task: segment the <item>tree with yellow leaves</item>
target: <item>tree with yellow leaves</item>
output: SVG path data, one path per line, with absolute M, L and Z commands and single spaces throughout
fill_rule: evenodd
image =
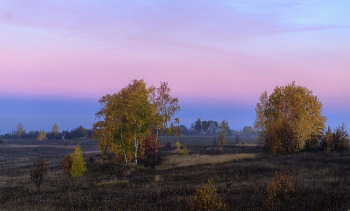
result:
M 268 98 L 266 90 L 260 97 L 260 102 L 257 103 L 255 111 L 256 111 L 256 119 L 254 125 L 259 133 L 259 140 L 266 148 L 272 154 L 297 152 L 311 146 L 316 145 L 318 137 L 321 137 L 325 128 L 325 123 L 326 119 L 322 112 L 322 104 L 317 97 L 312 94 L 312 91 L 305 87 L 297 86 L 293 82 L 286 86 L 276 87 L 271 95 Z
M 175 112 L 179 109 L 176 98 L 171 98 L 169 94 L 170 89 L 167 87 L 167 83 L 162 83 L 160 88 L 157 89 L 153 86 L 146 88 L 146 83 L 142 80 L 134 80 L 116 94 L 103 96 L 99 101 L 103 106 L 100 111 L 95 114 L 97 119 L 105 118 L 93 124 L 93 137 L 98 143 L 100 150 L 105 154 L 110 151 L 114 153 L 117 160 L 123 157 L 126 164 L 132 160 L 136 165 L 139 148 L 147 134 L 152 134 L 153 130 L 165 130 L 169 134 L 178 131 L 174 124 L 179 124 L 178 118 L 175 118 L 175 123 L 171 123 L 169 128 L 167 124 L 171 119 Z
M 38 136 L 37 139 L 37 140 L 41 141 L 45 139 L 46 139 L 46 132 L 45 131 L 41 131 Z
M 87 169 L 86 168 L 86 163 L 82 154 L 82 150 L 80 148 L 79 142 L 75 148 L 75 152 L 71 154 L 71 162 L 72 162 L 70 171 L 70 175 L 75 178 L 83 176 Z

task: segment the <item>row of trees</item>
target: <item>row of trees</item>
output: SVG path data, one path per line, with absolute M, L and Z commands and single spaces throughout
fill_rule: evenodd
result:
M 325 126 L 326 118 L 322 113 L 322 104 L 317 97 L 312 94 L 312 91 L 305 87 L 297 86 L 294 81 L 286 86 L 276 87 L 269 97 L 266 91 L 260 96 L 260 102 L 257 103 L 255 111 L 257 116 L 254 124 L 255 128 L 259 133 L 259 142 L 265 146 L 266 150 L 273 154 L 286 153 L 292 153 L 317 147 L 326 150 L 343 150 L 349 148 L 349 137 L 345 129 L 345 125 L 339 126 L 333 133 L 329 127 L 325 133 Z
M 43 138 L 52 139 L 70 139 L 86 137 L 87 138 L 92 138 L 93 130 L 91 129 L 87 129 L 84 127 L 80 125 L 72 130 L 63 130 L 59 133 L 59 128 L 57 124 L 55 123 L 50 131 L 44 132 L 46 131 L 38 131 L 38 130 L 26 132 L 26 131 L 23 127 L 22 123 L 19 123 L 17 129 L 17 130 L 12 133 L 10 132 L 1 136 L 5 139 L 10 139 L 14 138 L 21 139 L 37 139 L 41 133 L 43 137 L 43 133 L 45 133 L 45 137 Z
M 195 136 L 199 135 L 204 136 L 215 136 L 219 135 L 222 128 L 218 122 L 216 121 L 211 120 L 207 121 L 203 121 L 199 118 L 193 123 L 192 123 L 190 128 L 188 128 L 184 125 L 180 125 L 181 130 L 181 134 L 187 136 Z M 226 129 L 225 128 L 227 136 L 257 136 L 258 134 L 256 130 L 251 126 L 245 126 L 242 130 L 238 131 L 229 128 L 228 124 Z
M 154 133 L 156 135 L 155 142 L 157 143 L 159 135 L 164 132 L 168 135 L 173 133 L 177 136 L 180 131 L 178 118 L 172 119 L 173 115 L 181 109 L 178 103 L 178 99 L 170 96 L 170 89 L 166 82 L 161 82 L 160 87 L 156 88 L 153 86 L 146 88 L 146 83 L 142 80 L 133 80 L 130 84 L 115 94 L 103 96 L 98 102 L 103 106 L 95 115 L 100 121 L 93 124 L 93 137 L 97 142 L 102 154 L 105 155 L 110 152 L 114 153 L 116 159 L 123 159 L 125 163 L 133 161 L 136 165 L 138 159 L 139 153 L 144 151 L 144 149 L 139 149 L 146 137 Z

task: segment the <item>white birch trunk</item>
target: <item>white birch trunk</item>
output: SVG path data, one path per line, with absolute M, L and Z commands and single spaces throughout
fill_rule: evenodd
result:
M 137 164 L 137 154 L 139 141 L 135 138 L 135 157 L 134 164 Z
M 127 163 L 127 159 L 126 155 L 125 150 L 123 150 L 125 159 L 125 162 L 127 165 L 128 161 Z

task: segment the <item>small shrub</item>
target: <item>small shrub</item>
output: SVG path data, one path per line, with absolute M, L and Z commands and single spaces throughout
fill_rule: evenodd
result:
M 180 154 L 181 153 L 181 149 L 180 148 L 181 145 L 178 140 L 175 144 L 176 147 L 175 152 L 176 153 Z
M 161 175 L 157 175 L 159 174 L 155 175 L 155 182 L 161 182 L 162 180 L 162 179 Z
M 207 181 L 210 183 L 206 185 L 203 185 L 201 189 L 197 189 L 196 192 L 195 197 L 191 200 L 190 205 L 190 210 L 197 211 L 218 210 L 227 210 L 227 206 L 224 204 L 222 199 L 218 193 L 216 191 L 217 189 L 212 185 L 213 181 Z
M 144 164 L 145 167 L 149 166 L 153 168 L 162 162 L 162 157 L 160 153 L 160 147 L 162 146 L 161 141 L 162 140 L 159 140 L 155 134 L 152 134 L 143 139 L 143 141 L 140 148 L 138 158 L 140 161 L 140 163 Z
M 87 169 L 86 168 L 86 163 L 82 154 L 82 149 L 81 151 L 80 147 L 79 143 L 78 143 L 73 154 L 71 154 L 72 162 L 72 167 L 70 171 L 71 176 L 75 178 L 83 176 Z
M 65 156 L 61 161 L 61 169 L 63 170 L 64 174 L 69 175 L 67 176 L 71 177 L 71 173 L 70 172 L 72 168 L 72 158 L 71 154 L 69 154 Z
M 44 156 L 42 155 L 39 159 L 34 162 L 34 169 L 31 170 L 30 176 L 31 182 L 32 180 L 40 193 L 40 187 L 43 181 L 47 174 L 47 169 L 48 163 L 47 165 L 44 159 Z
M 276 171 L 273 180 L 273 182 L 269 184 L 267 189 L 268 193 L 268 198 L 266 202 L 268 210 L 278 210 L 284 206 L 283 202 L 284 203 L 289 203 L 293 201 L 295 197 L 295 189 L 294 184 L 290 181 L 288 173 L 288 171 L 282 168 L 280 171 Z
M 0 143 L 4 142 L 3 141 L 3 139 L 0 135 Z
M 167 149 L 171 149 L 172 147 L 172 146 L 171 142 L 167 142 L 166 147 Z
M 94 163 L 95 160 L 94 157 L 90 157 L 89 159 L 89 163 Z
M 188 155 L 189 153 L 187 147 L 188 146 L 183 145 L 183 149 L 181 153 L 183 155 Z

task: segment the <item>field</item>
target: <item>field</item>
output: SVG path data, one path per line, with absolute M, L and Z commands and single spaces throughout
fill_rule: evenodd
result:
M 218 146 L 212 146 L 209 141 L 204 143 L 199 140 L 193 143 L 180 139 L 180 143 L 188 144 L 190 156 L 180 156 L 173 153 L 174 149 L 161 148 L 164 158 L 163 163 L 154 169 L 131 165 L 118 164 L 108 161 L 101 161 L 101 156 L 96 143 L 90 139 L 84 140 L 46 140 L 42 142 L 34 140 L 5 140 L 0 146 L 0 204 L 1 210 L 189 210 L 189 205 L 198 190 L 211 179 L 215 187 L 227 206 L 229 210 L 267 210 L 268 186 L 273 180 L 275 172 L 283 168 L 289 171 L 290 178 L 295 186 L 295 193 L 292 198 L 279 200 L 274 209 L 279 210 L 348 210 L 350 206 L 350 152 L 341 153 L 333 152 L 303 153 L 292 155 L 282 155 L 274 156 L 263 153 L 261 148 L 255 145 L 243 145 L 237 146 L 230 144 L 220 150 Z M 88 170 L 82 178 L 74 179 L 64 175 L 59 165 L 60 160 L 68 153 L 72 153 L 78 141 L 81 145 L 87 164 Z M 49 173 L 39 192 L 29 178 L 30 171 L 33 167 L 33 161 L 43 154 L 49 165 Z M 94 157 L 94 163 L 88 163 L 89 157 Z

